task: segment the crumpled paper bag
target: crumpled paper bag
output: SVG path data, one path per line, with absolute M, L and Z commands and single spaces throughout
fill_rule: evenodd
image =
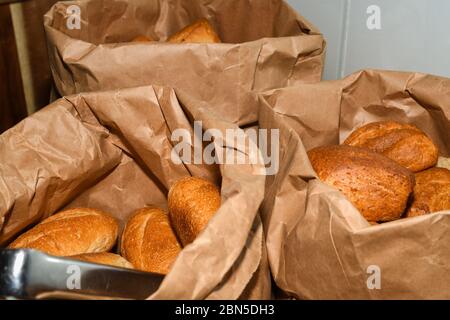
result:
M 371 226 L 348 200 L 337 190 L 319 182 L 305 151 L 318 146 L 342 143 L 351 131 L 367 123 L 384 120 L 392 120 L 414 124 L 427 133 L 438 146 L 442 157 L 450 157 L 450 79 L 416 73 L 365 70 L 354 74 L 342 80 L 271 91 L 261 94 L 260 127 L 265 128 L 280 128 L 280 169 L 278 175 L 267 178 L 265 199 L 261 210 L 266 236 L 270 266 L 276 285 L 289 295 L 301 299 L 450 299 L 450 211 L 439 212 L 428 215 Z
M 257 110 L 253 109 L 253 96 L 249 92 L 266 90 L 308 82 L 320 82 L 323 66 L 325 43 L 323 37 L 318 30 L 281 0 L 133 0 L 88 0 L 58 2 L 45 16 L 44 23 L 47 35 L 50 64 L 56 86 L 61 96 L 82 92 L 114 89 L 146 85 L 162 85 L 184 90 L 197 99 L 208 102 L 212 111 L 234 123 L 245 124 L 257 121 Z M 172 34 L 199 18 L 207 18 L 217 31 L 224 43 L 216 44 L 171 44 L 162 42 L 138 43 L 129 42 L 136 36 L 145 35 L 164 41 Z
M 97 208 L 108 212 L 119 220 L 122 228 L 134 210 L 149 205 L 157 205 L 167 209 L 166 197 L 168 189 L 179 178 L 190 175 L 203 177 L 216 183 L 221 189 L 222 205 L 205 229 L 194 242 L 184 248 L 158 290 L 150 298 L 157 299 L 236 299 L 246 290 L 250 290 L 254 297 L 262 299 L 270 298 L 270 290 L 261 290 L 268 285 L 260 283 L 268 279 L 259 276 L 265 249 L 262 226 L 258 210 L 263 198 L 265 177 L 259 171 L 262 165 L 257 163 L 212 165 L 182 163 L 178 165 L 173 162 L 171 155 L 173 144 L 171 134 L 175 129 L 184 128 L 192 133 L 192 119 L 203 121 L 204 129 L 213 128 L 223 131 L 227 129 L 238 129 L 236 125 L 212 116 L 197 106 L 194 99 L 179 101 L 174 90 L 169 88 L 148 86 L 134 88 L 74 95 L 60 99 L 26 119 L 0 136 L 0 243 L 5 245 L 26 228 L 62 209 L 80 206 Z M 224 137 L 223 150 L 232 147 L 245 158 L 249 157 L 248 150 L 241 144 L 234 146 Z M 259 283 L 256 288 L 253 283 L 255 276 Z M 264 271 L 268 272 L 267 264 Z

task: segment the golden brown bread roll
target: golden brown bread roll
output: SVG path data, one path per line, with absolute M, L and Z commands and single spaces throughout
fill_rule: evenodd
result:
M 422 131 L 413 125 L 400 123 L 391 121 L 384 121 L 382 122 L 376 122 L 367 124 L 356 130 L 344 141 L 344 144 L 352 146 L 365 147 L 382 154 L 388 157 L 414 172 L 418 172 L 431 167 L 437 163 L 438 155 L 438 149 L 431 139 Z
M 221 41 L 219 37 L 209 22 L 205 19 L 200 19 L 194 23 L 184 28 L 170 37 L 167 42 L 176 43 L 220 43 Z
M 102 252 L 98 253 L 90 253 L 71 256 L 69 258 L 73 259 L 92 263 L 108 265 L 117 267 L 133 269 L 133 265 L 120 255 L 108 252 Z
M 170 188 L 168 196 L 168 203 L 170 222 L 184 247 L 194 241 L 197 236 L 201 233 L 208 223 L 211 218 L 219 208 L 221 203 L 220 193 L 215 185 L 208 181 L 200 178 L 192 177 L 188 177 L 179 180 Z
M 390 221 L 400 218 L 406 207 L 408 199 L 414 187 L 414 175 L 410 171 L 384 156 L 367 149 L 342 145 L 338 146 L 320 147 L 307 152 L 313 167 L 322 181 L 340 190 L 353 204 L 369 222 L 379 222 Z
M 88 208 L 75 208 L 60 212 L 46 219 L 31 229 L 20 236 L 10 244 L 9 248 L 27 248 L 39 250 L 51 255 L 60 256 L 71 256 L 85 253 L 102 252 L 109 251 L 114 245 L 116 241 L 118 233 L 118 224 L 116 220 L 107 214 L 99 210 Z
M 170 225 L 168 216 L 164 211 L 158 208 L 144 208 L 137 211 L 127 223 L 121 239 L 121 254 L 137 268 L 144 271 L 162 274 L 167 274 L 181 249 L 181 247 Z
M 445 210 L 450 210 L 450 170 L 443 168 L 432 168 L 415 174 L 416 183 L 414 190 L 414 200 L 406 215 L 408 217 L 418 216 Z
M 134 42 L 151 42 L 156 41 L 150 37 L 148 37 L 144 35 L 141 35 L 136 37 L 131 41 Z

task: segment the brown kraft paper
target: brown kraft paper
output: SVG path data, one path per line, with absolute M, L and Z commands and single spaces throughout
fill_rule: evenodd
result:
M 236 299 L 246 290 L 251 290 L 253 298 L 270 299 L 270 291 L 260 289 L 271 285 L 260 283 L 268 278 L 258 276 L 262 265 L 268 273 L 268 266 L 263 262 L 265 248 L 262 226 L 258 210 L 263 199 L 265 177 L 259 173 L 261 165 L 256 163 L 212 165 L 175 164 L 171 158 L 172 143 L 171 132 L 178 128 L 192 129 L 190 116 L 203 122 L 204 128 L 237 129 L 236 125 L 213 117 L 197 107 L 194 99 L 180 103 L 173 89 L 147 86 L 120 90 L 74 95 L 60 99 L 26 119 L 0 136 L 0 244 L 5 245 L 26 228 L 63 209 L 80 206 L 97 208 L 106 211 L 119 220 L 122 228 L 135 209 L 151 205 L 167 208 L 166 198 L 168 189 L 179 178 L 190 175 L 203 177 L 216 183 L 221 189 L 222 205 L 205 229 L 193 243 L 184 248 L 158 290 L 149 298 L 158 299 Z M 236 152 L 248 157 L 247 149 L 242 145 L 236 145 Z M 229 141 L 223 140 L 223 149 L 229 148 Z M 258 278 L 258 285 L 254 286 L 254 278 Z
M 318 30 L 281 0 L 149 0 L 108 0 L 86 1 L 60 1 L 44 16 L 51 70 L 58 91 L 63 96 L 81 92 L 116 89 L 145 85 L 161 85 L 182 89 L 198 100 L 208 102 L 212 111 L 227 120 L 242 125 L 258 121 L 251 92 L 320 81 L 323 67 L 325 44 L 323 37 Z M 166 44 L 167 37 L 200 18 L 206 18 L 212 24 L 224 43 L 214 44 Z M 149 36 L 160 41 L 131 43 L 132 38 L 141 35 Z M 80 22 L 78 29 L 76 21 Z
M 352 130 L 374 121 L 391 120 L 414 124 L 425 132 L 438 145 L 441 157 L 450 157 L 450 79 L 416 73 L 367 70 L 356 73 L 342 80 L 276 90 L 261 94 L 260 127 L 265 128 L 280 128 L 280 169 L 277 175 L 266 180 L 266 194 L 262 209 L 263 222 L 266 235 L 270 267 L 276 284 L 289 295 L 301 299 L 450 299 L 450 210 L 371 226 L 356 209 L 340 192 L 318 180 L 305 151 L 318 146 L 342 143 Z

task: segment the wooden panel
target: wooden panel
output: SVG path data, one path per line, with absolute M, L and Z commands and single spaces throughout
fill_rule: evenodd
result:
M 29 62 L 33 95 L 34 100 L 32 104 L 33 109 L 39 109 L 48 104 L 49 102 L 52 83 L 52 78 L 48 61 L 45 31 L 43 24 L 43 16 L 57 0 L 34 0 L 21 3 L 22 10 L 24 19 L 23 24 L 25 33 Z
M 10 12 L 9 5 L 0 5 L 0 133 L 9 128 L 27 116 L 26 107 L 18 57 L 11 17 Z

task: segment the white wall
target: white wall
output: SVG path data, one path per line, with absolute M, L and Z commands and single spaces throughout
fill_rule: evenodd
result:
M 328 43 L 327 58 L 324 75 L 324 79 L 336 79 L 363 68 L 376 68 L 396 70 L 417 71 L 450 77 L 450 0 L 299 0 L 287 0 L 298 12 L 318 27 L 324 34 Z M 377 5 L 380 10 L 380 29 L 369 30 L 367 26 L 367 20 L 374 15 L 366 13 L 370 5 Z

